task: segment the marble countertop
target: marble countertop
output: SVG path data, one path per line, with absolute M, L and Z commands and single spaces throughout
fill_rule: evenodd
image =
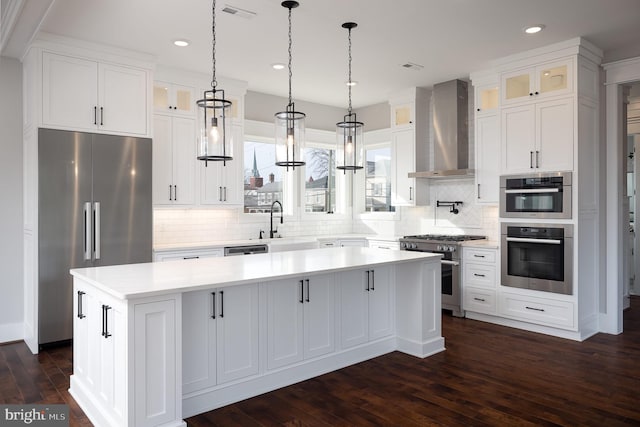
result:
M 267 253 L 245 256 L 208 258 L 110 266 L 75 269 L 70 270 L 73 276 L 84 280 L 101 290 L 119 299 L 128 299 L 211 288 L 261 282 L 300 276 L 341 271 L 372 266 L 426 260 L 439 260 L 441 255 L 437 254 L 403 251 L 382 251 L 370 248 L 354 247 L 345 247 L 332 250 L 318 249 Z

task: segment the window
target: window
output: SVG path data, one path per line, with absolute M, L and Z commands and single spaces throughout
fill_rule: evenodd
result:
M 366 165 L 365 186 L 365 212 L 394 212 L 395 208 L 391 204 L 391 183 L 390 178 L 391 156 L 391 148 L 388 143 L 383 146 L 379 146 L 365 150 Z
M 335 151 L 327 148 L 312 148 L 305 149 L 305 160 L 306 164 L 304 170 L 305 175 L 304 190 L 304 204 L 305 212 L 318 212 L 333 213 L 335 210 L 336 188 L 335 180 Z
M 275 200 L 283 201 L 283 169 L 275 165 L 275 149 L 273 143 L 265 142 L 260 142 L 252 140 L 257 138 L 248 138 L 244 143 L 244 213 L 259 213 L 270 212 L 271 205 Z

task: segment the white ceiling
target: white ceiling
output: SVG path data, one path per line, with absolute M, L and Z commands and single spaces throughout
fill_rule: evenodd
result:
M 353 90 L 353 103 L 355 108 L 386 101 L 394 91 L 414 86 L 429 87 L 438 82 L 466 77 L 492 59 L 580 36 L 584 37 L 604 50 L 607 61 L 640 55 L 640 0 L 300 0 L 300 6 L 293 11 L 293 99 L 335 106 L 347 106 L 347 31 L 341 28 L 342 22 L 353 21 L 359 24 L 352 32 L 353 50 L 353 80 L 360 82 Z M 39 29 L 48 32 L 154 54 L 160 64 L 211 74 L 211 0 L 54 0 Z M 280 6 L 280 0 L 217 0 L 217 75 L 246 81 L 250 90 L 282 96 L 287 96 L 287 70 L 275 71 L 269 66 L 276 62 L 287 63 L 287 9 Z M 257 13 L 251 20 L 221 12 L 226 4 Z M 524 35 L 522 28 L 535 23 L 545 24 L 545 31 L 536 35 Z M 178 38 L 190 39 L 191 45 L 186 48 L 173 47 L 172 41 Z M 407 62 L 424 65 L 420 71 L 401 68 Z

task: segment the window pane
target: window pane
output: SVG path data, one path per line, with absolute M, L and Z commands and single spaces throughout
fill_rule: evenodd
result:
M 391 150 L 390 146 L 386 147 L 366 150 L 366 163 L 365 196 L 365 210 L 368 212 L 394 212 L 395 208 L 391 204 L 391 191 L 390 172 Z
M 275 151 L 274 144 L 247 140 L 244 144 L 244 213 L 257 213 L 270 212 L 271 203 L 276 200 L 283 201 L 283 195 L 282 168 L 275 166 Z
M 324 212 L 333 213 L 335 209 L 335 150 L 319 148 L 307 148 L 305 151 L 305 185 L 304 200 L 305 212 Z

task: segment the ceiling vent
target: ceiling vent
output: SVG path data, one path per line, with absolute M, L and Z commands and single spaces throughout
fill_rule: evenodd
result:
M 423 69 L 424 67 L 424 66 L 410 62 L 408 62 L 403 64 L 402 63 L 401 67 L 412 70 L 419 71 Z
M 223 12 L 236 16 L 247 19 L 251 19 L 258 15 L 254 12 L 247 10 L 234 6 L 227 4 L 225 4 L 225 6 L 222 10 Z

